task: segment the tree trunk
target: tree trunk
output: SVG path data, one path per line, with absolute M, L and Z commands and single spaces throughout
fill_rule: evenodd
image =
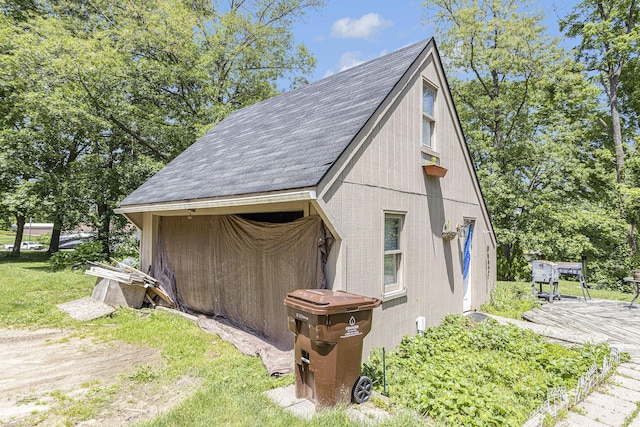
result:
M 632 257 L 633 256 L 637 253 L 638 248 L 637 247 L 637 238 L 635 230 L 636 230 L 636 225 L 635 223 L 631 223 L 628 228 L 627 231 L 627 237 L 629 245 L 630 245 Z
M 616 164 L 616 175 L 618 184 L 624 184 L 625 179 L 624 174 L 625 159 L 624 155 L 621 126 L 621 122 L 617 96 L 619 80 L 619 73 L 609 73 L 609 88 L 608 92 L 612 122 L 611 132 L 614 145 Z M 627 231 L 627 237 L 631 250 L 632 255 L 635 255 L 637 250 L 635 230 L 635 224 L 629 224 Z M 623 201 L 624 197 L 621 193 L 618 193 L 620 214 L 623 218 L 627 217 Z
M 54 219 L 54 223 L 48 251 L 46 252 L 50 255 L 59 251 L 60 241 L 61 230 L 63 225 L 61 220 L 60 220 L 57 215 Z
M 26 220 L 25 215 L 20 214 L 16 213 L 16 225 L 17 223 L 16 235 L 14 241 L 14 245 L 12 250 L 8 257 L 16 258 L 20 256 L 20 251 L 21 245 L 23 238 L 24 228 Z
M 110 248 L 109 244 L 110 228 L 110 221 L 112 213 L 111 211 L 105 203 L 98 203 L 97 209 L 98 211 L 99 224 L 98 229 L 98 241 L 100 241 L 102 245 L 103 252 L 107 257 L 110 257 Z
M 503 275 L 502 280 L 512 280 L 513 273 L 512 271 L 513 253 L 512 248 L 513 250 L 513 244 L 506 243 L 501 245 L 503 253 L 507 266 L 506 272 L 503 271 Z
M 623 173 L 624 169 L 624 163 L 625 163 L 621 130 L 620 117 L 617 96 L 617 78 L 612 77 L 610 81 L 610 110 L 612 121 L 612 136 L 615 149 L 617 181 L 617 183 L 623 183 L 624 179 Z

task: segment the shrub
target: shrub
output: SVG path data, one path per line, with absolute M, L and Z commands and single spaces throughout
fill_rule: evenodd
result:
M 522 313 L 542 305 L 537 298 L 533 298 L 529 287 L 523 288 L 520 283 L 512 282 L 498 282 L 496 286 L 492 289 L 489 303 L 481 305 L 481 311 L 487 313 L 517 319 L 521 319 Z
M 70 260 L 72 259 L 71 252 L 66 252 L 60 251 L 55 253 L 50 257 L 48 262 L 50 267 L 52 271 L 58 271 L 63 270 L 71 266 L 74 263 Z
M 571 388 L 575 386 L 579 377 L 595 362 L 599 365 L 610 350 L 607 345 L 589 345 L 566 348 L 530 331 L 520 329 L 513 325 L 500 325 L 491 319 L 478 323 L 458 315 L 448 315 L 438 327 L 428 328 L 422 336 L 405 337 L 395 351 L 386 353 L 386 371 L 388 396 L 391 405 L 412 409 L 447 425 L 482 426 L 520 426 L 526 421 L 530 413 L 543 402 L 549 389 L 561 385 Z M 380 390 L 382 382 L 382 360 L 380 351 L 374 351 L 364 370 L 374 381 L 375 387 Z
M 116 259 L 120 260 L 128 258 L 132 258 L 138 261 L 140 257 L 139 246 L 139 241 L 133 237 L 129 237 L 122 243 L 113 251 L 112 256 Z
M 52 255 L 49 260 L 49 264 L 52 270 L 56 271 L 76 266 L 84 266 L 89 261 L 103 261 L 106 259 L 106 255 L 102 251 L 102 246 L 100 242 L 87 242 L 79 244 L 73 251 L 59 251 Z

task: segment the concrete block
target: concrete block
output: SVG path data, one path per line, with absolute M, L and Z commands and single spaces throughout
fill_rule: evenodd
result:
M 640 381 L 627 377 L 615 374 L 611 378 L 611 383 L 617 385 L 633 390 L 640 390 Z
M 136 308 L 141 308 L 146 290 L 144 286 L 125 284 L 117 281 L 104 278 L 98 278 L 92 294 L 92 298 L 114 307 L 122 306 Z
M 638 381 L 640 381 L 640 370 L 638 370 L 634 369 L 631 365 L 625 364 L 620 364 L 616 369 L 616 374 L 628 377 Z
M 290 385 L 285 387 L 269 390 L 266 393 L 269 398 L 275 403 L 300 418 L 307 419 L 311 419 L 315 413 L 315 405 L 310 401 L 306 399 L 296 398 L 295 385 Z
M 587 418 L 593 421 L 596 421 L 603 424 L 614 427 L 621 426 L 629 414 L 620 413 L 613 410 L 590 402 L 585 401 L 575 406 L 583 413 L 585 413 Z M 595 425 L 592 423 L 590 424 L 582 424 L 586 426 Z
M 599 392 L 593 392 L 584 400 L 587 402 L 610 410 L 627 416 L 634 412 L 636 408 L 635 404 L 627 400 L 623 399 L 607 394 Z
M 605 393 L 618 398 L 623 399 L 635 405 L 636 402 L 640 402 L 640 391 L 627 388 L 617 385 L 608 385 L 603 388 Z
M 606 424 L 601 423 L 578 413 L 574 412 L 570 412 L 567 417 L 559 422 L 556 426 L 559 427 L 611 427 Z

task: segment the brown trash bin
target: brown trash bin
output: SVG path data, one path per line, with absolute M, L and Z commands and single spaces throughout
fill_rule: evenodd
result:
M 371 328 L 372 310 L 381 304 L 381 300 L 345 292 L 320 289 L 300 289 L 287 294 L 284 302 L 287 307 L 289 329 L 295 335 L 296 391 L 296 398 L 305 398 L 315 403 L 317 407 L 324 408 L 351 401 L 362 403 L 368 400 L 372 387 L 371 380 L 366 377 L 360 377 L 363 340 Z

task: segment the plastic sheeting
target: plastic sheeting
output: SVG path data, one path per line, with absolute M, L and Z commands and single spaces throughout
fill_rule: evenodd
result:
M 155 276 L 178 303 L 180 309 L 209 315 L 222 316 L 265 338 L 282 349 L 293 349 L 293 335 L 289 332 L 287 324 L 287 312 L 283 300 L 287 293 L 300 288 L 326 288 L 324 271 L 330 236 L 319 217 L 304 217 L 292 222 L 279 224 L 249 221 L 234 215 L 215 216 L 162 217 L 159 226 L 158 247 L 154 269 Z
M 259 356 L 270 376 L 277 377 L 288 374 L 293 373 L 295 363 L 294 350 L 280 350 L 252 334 L 243 331 L 238 329 L 233 325 L 220 318 L 212 318 L 200 315 L 198 318 L 197 323 L 200 328 L 210 333 L 217 335 L 222 339 L 234 345 L 242 353 L 249 356 Z

